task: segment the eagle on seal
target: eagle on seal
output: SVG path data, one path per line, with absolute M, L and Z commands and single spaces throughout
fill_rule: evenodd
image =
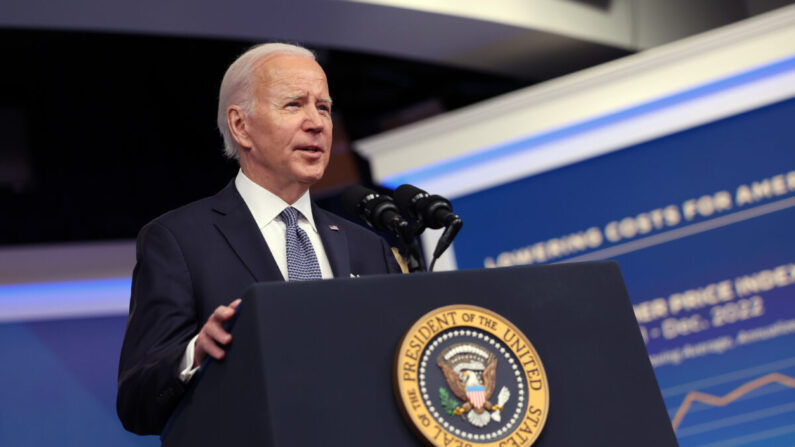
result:
M 494 404 L 490 402 L 496 386 L 496 378 L 497 358 L 485 348 L 471 343 L 459 343 L 450 346 L 443 350 L 437 358 L 437 364 L 441 370 L 449 387 L 454 395 L 465 403 L 455 408 L 453 414 L 462 416 L 466 415 L 469 422 L 478 427 L 483 427 L 492 419 L 499 421 L 499 414 L 503 409 L 502 405 Z M 499 396 L 502 404 L 507 400 L 509 392 L 504 387 Z

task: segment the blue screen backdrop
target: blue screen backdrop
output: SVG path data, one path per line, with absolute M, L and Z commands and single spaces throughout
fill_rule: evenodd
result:
M 795 446 L 795 137 L 795 100 L 791 99 L 585 161 L 453 200 L 454 209 L 467 222 L 455 243 L 456 262 L 461 269 L 505 265 L 612 259 L 620 264 L 665 401 L 682 446 Z
M 0 324 L 0 358 L 4 359 L 0 364 L 0 445 L 17 447 L 62 446 L 142 446 L 155 446 L 160 444 L 159 439 L 153 436 L 142 437 L 126 432 L 117 418 L 115 408 L 117 368 L 126 317 L 104 317 Z

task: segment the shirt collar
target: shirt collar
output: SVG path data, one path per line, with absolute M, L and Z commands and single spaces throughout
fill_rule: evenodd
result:
M 310 197 L 308 189 L 292 206 L 270 191 L 250 180 L 240 169 L 235 179 L 235 186 L 252 214 L 257 224 L 258 228 L 262 229 L 280 215 L 283 210 L 290 206 L 296 208 L 299 212 L 308 222 L 316 233 L 317 231 L 313 217 Z

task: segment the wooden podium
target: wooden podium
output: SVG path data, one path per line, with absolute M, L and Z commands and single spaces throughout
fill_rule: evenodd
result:
M 224 361 L 208 361 L 201 369 L 162 435 L 163 446 L 312 446 L 316 445 L 389 446 L 423 445 L 402 417 L 393 392 L 393 364 L 397 344 L 412 324 L 429 311 L 450 304 L 466 304 L 484 307 L 507 318 L 529 338 L 539 355 L 548 376 L 550 405 L 546 425 L 534 446 L 673 446 L 677 444 L 617 263 L 597 262 L 424 274 L 379 276 L 298 283 L 266 283 L 253 285 L 245 295 L 232 328 L 234 340 Z

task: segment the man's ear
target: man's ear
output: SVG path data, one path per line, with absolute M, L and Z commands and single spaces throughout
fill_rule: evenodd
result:
M 232 105 L 227 108 L 226 119 L 232 136 L 241 148 L 251 148 L 253 143 L 247 131 L 246 113 L 239 105 Z

